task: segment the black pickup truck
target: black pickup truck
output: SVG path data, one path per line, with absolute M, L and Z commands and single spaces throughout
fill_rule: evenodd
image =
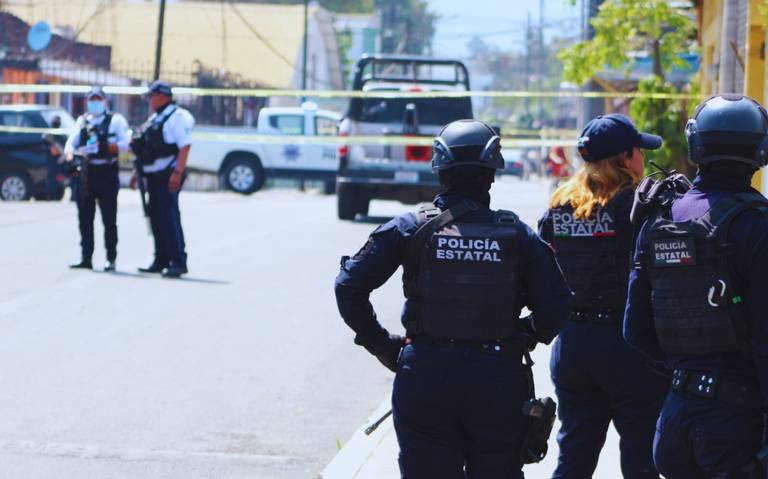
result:
M 53 194 L 49 193 L 47 182 L 48 176 L 48 144 L 41 133 L 18 131 L 8 131 L 8 128 L 50 128 L 52 119 L 57 115 L 61 118 L 62 128 L 71 129 L 74 125 L 74 120 L 65 110 L 45 105 L 0 105 L 0 199 L 4 201 L 23 201 L 32 198 L 58 200 L 63 196 L 65 177 L 59 173 L 56 177 Z

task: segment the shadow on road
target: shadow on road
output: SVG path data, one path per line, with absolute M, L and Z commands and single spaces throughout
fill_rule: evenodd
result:
M 167 281 L 172 281 L 175 279 L 165 278 L 158 274 L 134 272 L 122 271 L 107 272 L 105 271 L 95 270 L 92 272 L 111 275 L 115 276 L 142 279 L 161 279 Z M 211 279 L 188 277 L 181 277 L 174 280 L 185 282 L 190 282 L 211 284 L 224 285 L 232 284 L 228 281 Z

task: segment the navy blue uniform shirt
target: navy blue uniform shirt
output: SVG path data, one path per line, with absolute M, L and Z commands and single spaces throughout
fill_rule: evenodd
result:
M 418 228 L 415 214 L 409 213 L 400 216 L 377 228 L 370 236 L 367 242 L 355 256 L 342 262 L 341 270 L 334 284 L 339 311 L 346 324 L 356 333 L 355 343 L 362 346 L 375 355 L 383 354 L 388 346 L 389 334 L 378 321 L 369 297 L 370 293 L 384 284 L 403 263 L 406 241 Z M 554 258 L 551 248 L 530 228 L 524 225 L 525 236 L 521 240 L 521 282 L 523 289 L 523 302 L 534 314 L 533 327 L 539 342 L 550 342 L 563 327 L 571 312 L 571 293 Z M 460 222 L 493 222 L 493 212 L 489 209 L 481 209 L 463 216 Z M 443 211 L 463 200 L 462 195 L 442 194 L 436 197 L 434 204 Z M 402 316 L 407 315 L 407 300 Z
M 733 353 L 704 356 L 668 356 L 661 350 L 655 332 L 651 298 L 651 285 L 645 270 L 633 268 L 629 279 L 628 298 L 623 330 L 624 337 L 633 346 L 654 360 L 664 361 L 670 369 L 703 370 L 721 374 L 734 380 L 746 381 L 753 384 L 758 383 L 763 399 L 764 407 L 768 408 L 768 291 L 766 287 L 766 276 L 768 272 L 768 215 L 758 210 L 752 209 L 742 213 L 731 222 L 727 240 L 735 246 L 730 266 L 736 289 L 743 298 L 747 313 L 747 333 L 752 348 L 747 354 Z M 683 221 L 701 217 L 720 199 L 729 194 L 751 190 L 746 181 L 704 174 L 697 177 L 691 190 L 673 204 L 671 215 L 672 221 Z M 637 243 L 642 244 L 644 235 L 642 231 Z

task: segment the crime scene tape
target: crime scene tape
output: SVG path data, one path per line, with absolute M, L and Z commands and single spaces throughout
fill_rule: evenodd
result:
M 466 97 L 485 98 L 591 98 L 632 99 L 638 98 L 664 100 L 702 100 L 701 96 L 677 93 L 602 92 L 598 91 L 482 91 L 478 90 L 464 91 L 392 91 L 310 90 L 264 89 L 173 87 L 173 94 L 179 96 L 262 97 L 333 98 L 379 98 L 384 99 L 407 98 L 462 98 Z M 67 85 L 5 84 L 0 86 L 0 94 L 23 93 L 78 93 L 83 94 L 90 90 L 91 85 Z M 141 95 L 147 93 L 147 86 L 104 86 L 105 93 L 115 95 Z
M 243 133 L 229 133 L 205 131 L 193 131 L 192 136 L 193 140 L 212 141 L 228 143 L 270 144 L 285 145 L 384 145 L 433 146 L 433 137 L 395 136 L 313 136 L 262 135 Z M 553 138 L 527 139 L 503 137 L 501 141 L 504 148 L 509 148 L 567 146 L 575 146 L 577 142 L 575 138 Z M 69 135 L 72 131 L 64 129 L 5 126 L 0 126 L 0 133 L 15 133 L 49 135 Z

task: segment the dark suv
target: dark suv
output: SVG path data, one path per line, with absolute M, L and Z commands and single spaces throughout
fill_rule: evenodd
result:
M 470 90 L 468 71 L 460 61 L 410 56 L 375 55 L 362 57 L 356 65 L 353 89 L 375 95 L 362 98 L 352 98 L 347 112 L 339 127 L 339 135 L 343 137 L 368 136 L 411 136 L 422 141 L 411 144 L 396 143 L 343 145 L 339 150 L 339 170 L 337 178 L 338 215 L 340 219 L 354 219 L 357 214 L 367 214 L 370 199 L 396 200 L 409 204 L 432 200 L 439 188 L 438 179 L 431 169 L 431 144 L 424 144 L 423 139 L 434 138 L 444 125 L 453 121 L 473 118 L 472 102 L 468 96 L 439 96 L 429 97 L 430 93 L 462 93 Z M 404 98 L 397 95 L 422 91 L 422 96 Z
M 7 201 L 20 201 L 32 198 L 41 199 L 61 199 L 64 189 L 64 177 L 58 174 L 52 189 L 54 193 L 50 193 L 47 183 L 48 173 L 48 146 L 40 133 L 4 131 L 0 128 L 0 199 Z M 60 108 L 43 105 L 0 105 L 0 127 L 31 128 L 50 128 L 53 117 L 60 116 L 63 129 L 71 129 L 75 123 L 70 114 Z

